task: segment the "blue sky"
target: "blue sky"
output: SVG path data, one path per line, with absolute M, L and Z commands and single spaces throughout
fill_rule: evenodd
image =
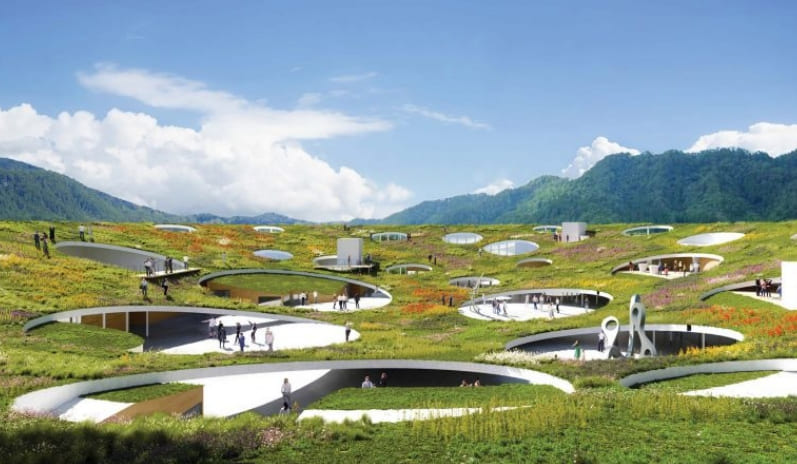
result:
M 265 2 L 73 2 L 67 9 L 62 2 L 4 1 L 0 19 L 0 153 L 70 175 L 88 185 L 137 202 L 174 212 L 208 211 L 221 214 L 256 214 L 270 210 L 307 219 L 326 220 L 383 215 L 421 201 L 477 191 L 491 185 L 521 185 L 544 174 L 576 176 L 603 156 L 616 151 L 652 151 L 737 146 L 779 155 L 797 148 L 797 34 L 793 25 L 797 4 L 788 1 L 612 2 L 315 1 Z

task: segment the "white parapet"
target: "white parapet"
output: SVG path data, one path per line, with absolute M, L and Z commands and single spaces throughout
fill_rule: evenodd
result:
M 781 264 L 781 275 L 782 281 L 781 285 L 782 295 L 782 303 L 784 307 L 790 310 L 797 310 L 797 262 L 791 262 L 783 261 Z

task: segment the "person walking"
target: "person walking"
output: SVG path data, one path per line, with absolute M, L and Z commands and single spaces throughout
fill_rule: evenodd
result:
M 226 330 L 221 320 L 218 324 L 217 329 L 217 337 L 219 341 L 219 347 L 222 348 L 226 349 Z
M 39 250 L 41 249 L 39 232 L 37 231 L 33 233 L 34 245 L 37 250 Z
M 81 241 L 85 241 L 85 229 L 84 225 L 80 224 L 78 228 L 79 233 L 79 237 Z
M 268 351 L 273 352 L 274 335 L 270 328 L 266 328 L 265 338 L 265 342 L 268 347 Z
M 42 234 L 41 239 L 41 245 L 43 254 L 49 259 L 50 257 L 49 249 L 46 235 Z
M 601 330 L 598 336 L 597 351 L 602 352 L 605 350 L 605 334 L 603 330 Z
M 55 234 L 55 228 L 54 226 L 50 226 L 49 229 L 49 235 L 50 241 L 54 244 L 56 243 Z
M 580 343 L 577 339 L 573 344 L 574 350 L 574 358 L 577 360 L 581 360 L 582 352 L 581 345 L 580 347 Z
M 238 338 L 238 342 L 240 349 L 241 352 L 244 352 L 245 342 L 245 335 L 241 333 Z
M 164 277 L 161 281 L 161 289 L 162 287 L 164 297 L 165 297 L 169 296 L 167 295 L 169 286 L 167 278 Z
M 141 282 L 140 283 L 140 288 L 143 298 L 145 299 L 147 298 L 148 282 L 146 278 L 142 278 Z
M 283 383 L 281 387 L 281 392 L 283 400 L 283 412 L 287 412 L 291 410 L 291 406 L 292 400 L 291 401 L 292 388 L 288 378 L 285 378 Z
M 345 324 L 345 341 L 348 342 L 349 340 L 352 328 L 352 324 L 351 321 L 347 321 Z
M 360 301 L 360 294 L 358 293 L 354 295 L 355 307 L 357 309 L 361 308 L 360 307 L 359 303 Z
M 238 344 L 242 334 L 241 333 L 241 326 L 240 322 L 236 322 L 236 332 L 234 342 L 234 344 Z
M 318 302 L 318 293 L 315 289 L 312 294 L 314 300 L 314 304 L 317 304 Z
M 257 324 L 250 321 L 251 331 L 251 342 L 252 344 L 256 344 L 256 338 Z

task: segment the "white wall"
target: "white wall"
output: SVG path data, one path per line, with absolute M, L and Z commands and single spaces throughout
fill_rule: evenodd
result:
M 782 304 L 788 309 L 793 310 L 797 310 L 797 262 L 789 262 L 783 261 L 781 265 L 782 291 Z
M 562 222 L 561 240 L 563 241 L 576 242 L 581 240 L 581 237 L 586 235 L 586 231 L 587 225 L 585 222 Z
M 337 265 L 355 265 L 362 264 L 363 238 L 339 238 L 337 241 Z

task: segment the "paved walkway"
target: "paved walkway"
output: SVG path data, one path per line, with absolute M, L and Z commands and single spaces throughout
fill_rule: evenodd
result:
M 517 303 L 508 303 L 506 316 L 503 312 L 494 315 L 491 303 L 462 307 L 458 310 L 460 314 L 476 319 L 484 320 L 507 321 L 525 321 L 533 319 L 550 319 L 551 315 L 549 305 L 537 304 L 538 310 L 533 309 L 533 304 Z M 575 306 L 560 305 L 559 313 L 556 312 L 554 306 L 553 318 L 558 319 L 586 314 L 594 310 Z
M 756 295 L 756 293 L 752 291 L 748 292 L 744 291 L 735 291 L 731 293 L 733 293 L 751 298 L 770 303 L 783 307 L 784 309 L 788 309 L 782 302 L 781 297 L 777 293 L 773 292 L 771 297 L 762 296 Z
M 331 312 L 349 312 L 368 309 L 374 309 L 386 306 L 393 300 L 390 298 L 382 298 L 369 297 L 360 299 L 359 309 L 355 307 L 355 303 L 353 298 L 348 299 L 347 310 L 342 311 L 337 308 L 333 309 L 333 302 L 325 302 L 314 304 L 309 304 L 302 306 L 296 306 L 299 308 L 306 308 L 318 311 Z
M 345 327 L 320 323 L 296 323 L 284 322 L 267 318 L 255 318 L 231 315 L 215 318 L 225 326 L 227 334 L 224 348 L 220 347 L 213 329 L 213 337 L 209 336 L 208 319 L 200 319 L 190 335 L 178 336 L 167 336 L 158 349 L 166 354 L 201 354 L 214 352 L 231 354 L 240 351 L 240 346 L 234 343 L 235 337 L 236 323 L 240 323 L 245 340 L 244 351 L 267 351 L 268 347 L 265 342 L 266 327 L 274 334 L 273 350 L 298 349 L 320 347 L 345 342 Z M 254 343 L 251 338 L 251 323 L 258 324 Z M 360 338 L 360 333 L 352 329 L 349 340 L 353 341 Z
M 701 390 L 697 390 L 684 393 L 685 395 L 696 396 L 724 397 L 743 398 L 767 398 L 797 396 L 797 372 L 785 372 L 785 371 L 756 379 L 724 386 Z

